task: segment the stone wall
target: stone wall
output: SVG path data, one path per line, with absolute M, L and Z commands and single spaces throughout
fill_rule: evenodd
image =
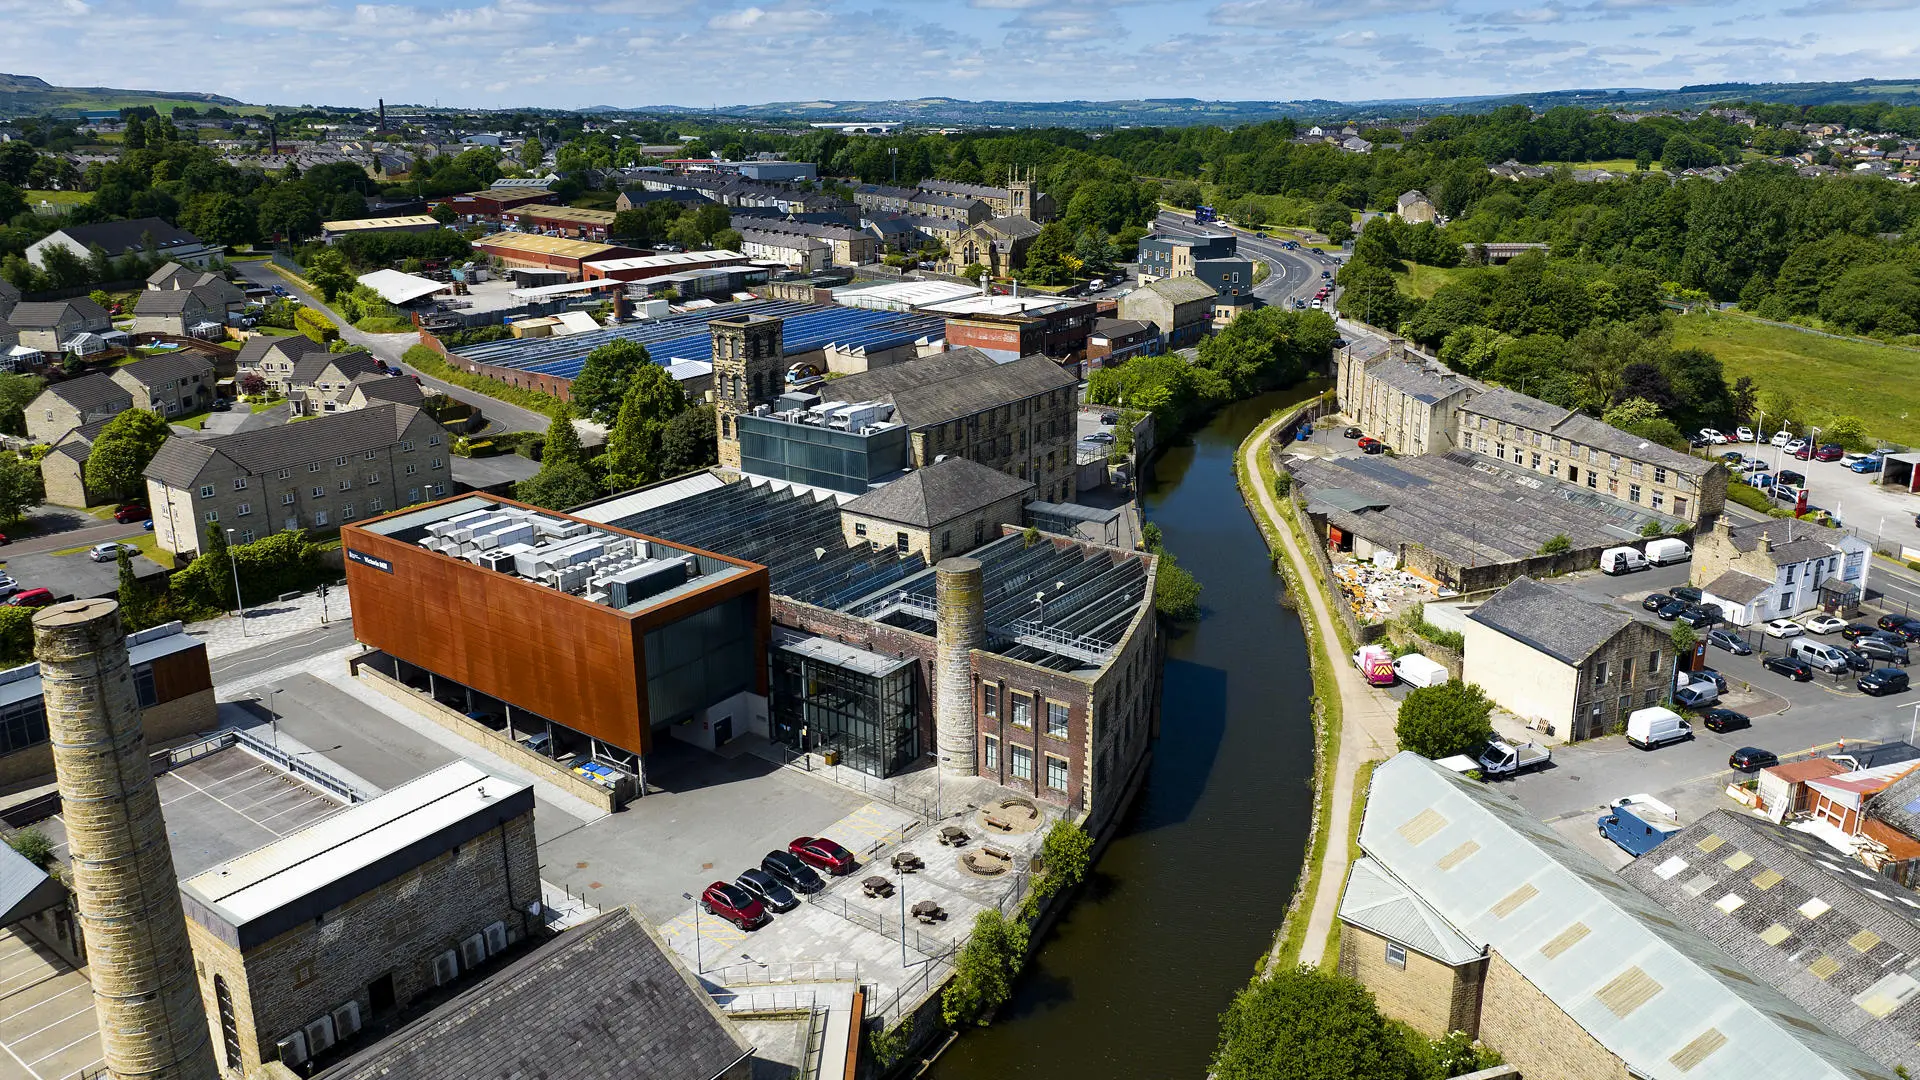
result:
M 1363 983 L 1373 994 L 1383 1014 L 1406 1023 L 1428 1038 L 1439 1038 L 1457 1030 L 1473 1034 L 1478 1023 L 1479 997 L 1486 962 L 1478 960 L 1457 969 L 1413 950 L 1407 950 L 1404 968 L 1388 963 L 1385 955 L 1388 939 L 1348 923 L 1342 923 L 1338 965 L 1340 973 Z
M 1605 1048 L 1577 1022 L 1508 963 L 1496 951 L 1489 957 L 1483 995 L 1479 1039 L 1499 1052 L 1526 1077 L 1564 1077 L 1585 1080 L 1630 1080 L 1625 1063 Z

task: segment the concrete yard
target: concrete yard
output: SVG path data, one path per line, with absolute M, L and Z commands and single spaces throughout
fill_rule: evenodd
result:
M 0 1075 L 28 1080 L 63 1080 L 101 1065 L 102 1057 L 92 993 L 87 978 L 33 938 L 13 929 L 0 929 Z

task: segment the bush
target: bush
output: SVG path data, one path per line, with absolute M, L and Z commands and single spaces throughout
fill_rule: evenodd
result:
M 1572 546 L 1570 538 L 1565 534 L 1556 534 L 1541 545 L 1537 554 L 1546 555 L 1551 555 L 1563 553 L 1570 551 Z
M 312 308 L 302 307 L 294 316 L 294 329 L 298 330 L 317 343 L 328 344 L 339 337 L 338 327 L 322 313 Z
M 1415 688 L 1401 703 L 1395 732 L 1402 748 L 1436 759 L 1468 752 L 1491 738 L 1494 734 L 1489 721 L 1492 704 L 1477 685 L 1453 681 L 1440 686 Z
M 47 870 L 53 863 L 55 846 L 49 837 L 36 827 L 28 827 L 15 833 L 8 838 L 8 844 L 13 850 L 42 871 Z
M 232 604 L 232 575 L 237 564 L 242 598 L 257 603 L 285 592 L 308 590 L 325 576 L 319 564 L 319 549 L 307 539 L 303 530 L 276 532 L 256 541 L 224 550 L 210 548 L 172 576 L 170 586 L 174 603 L 189 612 L 210 615 L 229 610 Z
M 977 915 L 967 942 L 956 958 L 954 974 L 942 997 L 942 1015 L 948 1025 L 955 1026 L 971 1023 L 984 1023 L 987 1017 L 1011 997 L 1013 981 L 1024 959 L 1029 930 L 1021 921 L 1008 919 L 997 910 L 987 909 Z
M 1093 838 L 1072 821 L 1062 820 L 1052 826 L 1043 841 L 1041 852 L 1044 875 L 1035 882 L 1034 894 L 1044 899 L 1069 890 L 1083 880 L 1091 864 Z

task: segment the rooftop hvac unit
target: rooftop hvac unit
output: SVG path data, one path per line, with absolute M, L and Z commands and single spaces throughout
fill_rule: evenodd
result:
M 436 987 L 443 986 L 456 980 L 460 971 L 457 954 L 451 949 L 437 955 L 433 962 L 433 980 Z
M 489 570 L 497 572 L 512 572 L 514 565 L 514 556 L 508 553 L 496 551 L 490 552 L 477 553 L 475 559 L 477 564 Z
M 613 576 L 609 582 L 612 606 L 623 608 L 678 586 L 690 578 L 691 559 L 676 560 L 657 560 L 643 563 Z
M 309 1057 L 305 1035 L 303 1031 L 296 1031 L 276 1043 L 276 1049 L 279 1061 L 292 1065 L 305 1062 Z
M 331 1048 L 335 1040 L 334 1026 L 331 1015 L 320 1017 L 306 1024 L 303 1029 L 310 1053 L 317 1055 Z
M 497 955 L 505 950 L 508 944 L 507 925 L 502 921 L 498 921 L 485 927 L 483 931 L 487 952 L 489 956 Z
M 339 1040 L 344 1040 L 358 1033 L 361 1025 L 360 1012 L 357 1001 L 349 1001 L 334 1009 L 331 1014 L 336 1036 Z
M 587 568 L 583 566 L 577 566 L 558 572 L 557 588 L 564 592 L 575 593 L 579 591 L 586 585 L 589 576 Z
M 498 546 L 499 540 L 498 535 L 490 533 L 483 535 L 477 536 L 474 541 L 474 545 L 479 549 L 483 551 L 492 549 Z
M 475 934 L 461 941 L 460 952 L 463 969 L 472 970 L 483 964 L 487 958 L 487 953 L 483 934 Z

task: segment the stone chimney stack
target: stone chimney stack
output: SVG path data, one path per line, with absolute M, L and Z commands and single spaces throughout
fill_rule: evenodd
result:
M 1404 339 L 1396 336 L 1388 338 L 1388 351 L 1390 358 L 1398 360 L 1409 360 L 1406 350 L 1406 343 Z
M 97 599 L 56 604 L 34 615 L 33 628 L 57 777 L 69 843 L 75 904 L 84 939 L 105 1064 L 114 1080 L 215 1080 L 217 1075 L 175 873 L 151 770 L 117 602 Z
M 1772 552 L 1774 546 L 1769 533 L 1763 532 L 1759 538 L 1759 550 L 1764 553 L 1768 553 Z
M 976 775 L 976 723 L 971 651 L 986 644 L 982 564 L 976 559 L 955 557 L 942 560 L 936 566 L 937 619 L 935 668 L 936 744 L 940 760 L 937 766 L 949 775 L 967 776 Z

